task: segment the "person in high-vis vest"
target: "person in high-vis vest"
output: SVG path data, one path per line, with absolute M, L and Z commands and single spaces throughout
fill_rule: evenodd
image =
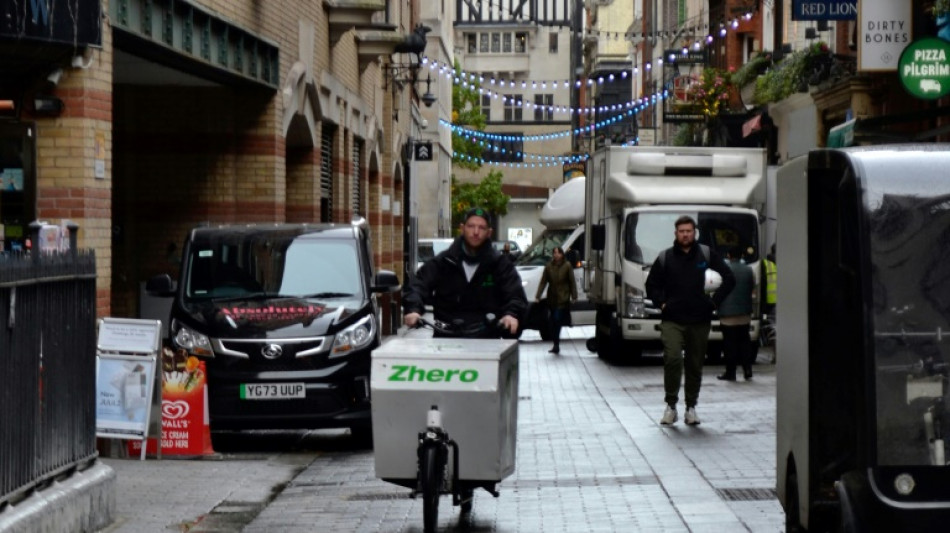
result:
M 775 259 L 775 244 L 773 244 L 768 255 L 763 259 L 762 263 L 764 272 L 765 284 L 765 293 L 763 313 L 767 315 L 773 315 L 775 311 L 775 307 L 777 302 L 777 271 Z

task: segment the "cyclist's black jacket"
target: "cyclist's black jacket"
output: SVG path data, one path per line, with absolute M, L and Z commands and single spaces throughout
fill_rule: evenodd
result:
M 462 237 L 458 237 L 449 248 L 424 263 L 415 276 L 403 289 L 403 303 L 404 313 L 414 312 L 423 314 L 427 303 L 433 305 L 433 313 L 436 320 L 450 323 L 459 318 L 467 325 L 482 323 L 487 313 L 493 313 L 499 319 L 505 315 L 511 315 L 521 321 L 527 307 L 527 300 L 520 277 L 510 258 L 495 250 L 487 240 L 478 253 L 479 265 L 470 282 L 466 280 L 463 264 Z

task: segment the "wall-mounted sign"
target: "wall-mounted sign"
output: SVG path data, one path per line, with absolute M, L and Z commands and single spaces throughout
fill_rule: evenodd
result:
M 927 37 L 911 43 L 900 56 L 898 73 L 901 81 L 908 92 L 917 98 L 931 100 L 938 99 L 950 93 L 950 63 L 947 58 L 950 54 L 950 42 L 940 38 L 932 37 Z
M 417 161 L 433 161 L 433 150 L 432 143 L 427 141 L 419 141 L 414 144 L 414 159 Z
M 897 2 L 893 0 L 862 0 L 858 21 L 858 71 L 897 71 L 898 61 L 905 47 L 910 43 L 912 34 L 912 2 Z
M 857 0 L 793 0 L 792 20 L 856 20 L 858 12 L 857 5 Z

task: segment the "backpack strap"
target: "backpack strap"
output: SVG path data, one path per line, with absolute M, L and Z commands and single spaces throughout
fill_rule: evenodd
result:
M 709 263 L 710 251 L 709 246 L 703 244 L 699 244 L 701 254 L 704 260 L 707 264 Z M 672 251 L 672 248 L 667 248 L 658 256 L 659 264 L 660 268 L 665 270 L 666 255 Z

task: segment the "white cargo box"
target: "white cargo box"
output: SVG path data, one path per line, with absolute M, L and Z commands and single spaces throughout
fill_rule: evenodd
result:
M 371 388 L 372 416 L 376 477 L 383 479 L 414 479 L 416 475 L 418 434 L 425 429 L 427 413 L 432 405 L 437 405 L 442 414 L 443 426 L 459 448 L 459 480 L 500 481 L 514 472 L 518 394 L 518 342 L 513 340 L 434 338 L 397 338 L 387 342 L 372 353 Z

